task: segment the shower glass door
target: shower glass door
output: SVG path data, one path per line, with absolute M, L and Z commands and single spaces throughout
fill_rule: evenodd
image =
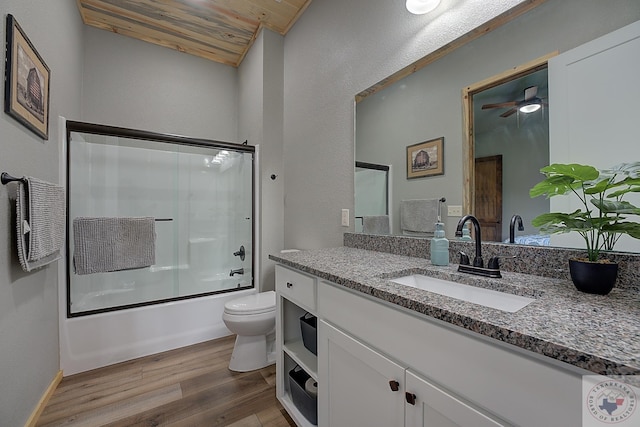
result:
M 374 216 L 389 215 L 389 171 L 390 167 L 386 165 L 380 165 L 362 162 L 356 162 L 355 169 L 355 232 L 363 232 L 363 216 Z
M 68 282 L 67 303 L 70 317 L 183 299 L 253 287 L 253 175 L 254 147 L 185 138 L 68 121 L 67 170 L 68 218 Z M 155 260 L 152 264 L 132 269 L 119 269 L 117 265 L 91 274 L 79 274 L 74 266 L 74 254 L 89 245 L 112 245 L 89 235 L 74 236 L 73 220 L 128 221 L 137 218 L 153 218 L 155 237 L 149 244 L 155 245 Z M 119 250 L 117 244 L 102 249 L 107 252 Z M 101 266 L 104 261 L 96 257 L 92 261 Z

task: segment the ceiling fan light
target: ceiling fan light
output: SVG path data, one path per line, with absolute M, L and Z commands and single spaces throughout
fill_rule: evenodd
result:
M 525 113 L 531 113 L 536 111 L 542 107 L 539 103 L 529 103 L 531 104 L 526 104 L 521 106 L 519 109 L 520 112 Z
M 409 12 L 413 14 L 425 14 L 432 11 L 439 5 L 441 0 L 406 0 L 406 7 Z

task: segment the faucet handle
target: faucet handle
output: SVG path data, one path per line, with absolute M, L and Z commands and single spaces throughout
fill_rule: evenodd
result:
M 500 268 L 499 263 L 499 259 L 502 258 L 509 258 L 513 259 L 516 258 L 516 254 L 512 256 L 495 256 L 491 257 L 488 263 L 488 268 L 490 269 L 494 269 L 498 270 Z
M 469 257 L 465 252 L 461 251 L 459 251 L 460 259 L 459 264 L 464 265 L 469 265 L 470 263 Z
M 476 256 L 475 255 L 473 262 L 473 266 L 476 267 L 484 268 L 484 262 L 482 257 Z

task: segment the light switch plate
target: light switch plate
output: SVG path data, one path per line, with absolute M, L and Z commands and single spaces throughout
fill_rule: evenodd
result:
M 342 226 L 348 227 L 349 225 L 349 209 L 342 209 L 341 218 L 341 222 Z
M 452 205 L 448 206 L 448 216 L 453 217 L 461 217 L 462 215 L 462 206 L 458 205 Z

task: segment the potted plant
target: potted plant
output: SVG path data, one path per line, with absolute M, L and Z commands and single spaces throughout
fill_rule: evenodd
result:
M 569 259 L 570 273 L 575 286 L 584 292 L 606 295 L 612 290 L 617 277 L 617 263 L 601 258 L 602 251 L 611 251 L 623 233 L 640 240 L 640 224 L 627 218 L 631 215 L 640 215 L 640 209 L 622 198 L 629 193 L 640 193 L 640 162 L 634 163 L 623 163 L 606 170 L 599 170 L 592 166 L 576 164 L 552 164 L 540 170 L 547 177 L 530 189 L 530 197 L 536 197 L 544 195 L 548 198 L 561 195 L 572 194 L 580 200 L 581 208 L 570 213 L 554 212 L 542 214 L 532 220 L 532 225 L 549 234 L 575 232 L 579 233 L 586 242 L 587 258 Z

